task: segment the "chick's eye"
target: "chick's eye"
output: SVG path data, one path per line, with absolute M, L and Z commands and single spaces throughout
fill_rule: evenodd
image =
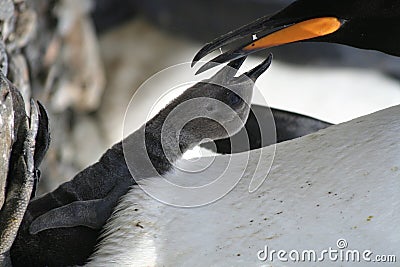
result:
M 227 98 L 228 104 L 234 106 L 240 103 L 241 101 L 241 97 L 236 94 L 232 92 L 229 92 L 227 96 Z

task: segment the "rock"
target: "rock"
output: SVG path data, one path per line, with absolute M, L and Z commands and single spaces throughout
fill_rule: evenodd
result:
M 0 20 L 4 20 L 3 21 L 10 19 L 13 15 L 14 11 L 14 5 L 12 0 L 4 0 L 0 1 Z
M 2 207 L 5 199 L 6 189 L 6 185 L 9 167 L 10 158 L 14 136 L 14 113 L 11 94 L 9 87 L 5 80 L 1 79 L 0 88 L 0 158 L 1 156 L 0 165 L 0 211 Z

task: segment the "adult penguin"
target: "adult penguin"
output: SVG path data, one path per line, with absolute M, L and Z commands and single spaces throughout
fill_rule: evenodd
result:
M 344 0 L 330 1 L 308 0 L 298 0 L 272 16 L 265 16 L 251 23 L 224 35 L 205 45 L 196 55 L 193 60 L 193 65 L 208 54 L 217 49 L 226 47 L 227 45 L 232 44 L 234 48 L 212 59 L 212 63 L 207 63 L 200 68 L 198 72 L 204 71 L 219 63 L 227 62 L 264 49 L 285 44 L 303 41 L 337 43 L 364 49 L 377 50 L 395 56 L 400 56 L 400 42 L 397 31 L 400 26 L 400 2 L 395 0 Z M 232 43 L 238 41 L 236 45 Z

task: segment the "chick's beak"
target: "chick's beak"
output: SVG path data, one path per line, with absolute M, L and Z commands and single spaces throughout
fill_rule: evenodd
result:
M 268 57 L 261 63 L 252 69 L 246 72 L 237 77 L 234 77 L 244 62 L 246 58 L 246 56 L 236 59 L 232 61 L 220 70 L 206 82 L 220 84 L 240 83 L 240 81 L 248 81 L 249 79 L 253 81 L 253 83 L 270 67 L 273 57 L 274 56 L 270 53 Z
M 246 58 L 246 56 L 243 57 L 239 58 L 232 61 L 228 64 L 225 66 L 214 75 L 210 78 L 208 82 L 210 82 L 218 84 L 226 84 L 230 82 L 236 74 L 244 62 Z M 215 62 L 214 65 L 216 66 Z
M 250 79 L 254 82 L 256 82 L 257 79 L 270 67 L 273 57 L 274 56 L 270 53 L 268 57 L 261 63 L 252 69 L 241 75 Z

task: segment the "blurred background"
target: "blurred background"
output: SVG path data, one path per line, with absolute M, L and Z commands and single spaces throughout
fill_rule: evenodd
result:
M 49 110 L 52 136 L 51 147 L 41 168 L 43 174 L 39 194 L 52 190 L 61 183 L 72 178 L 75 174 L 97 160 L 108 147 L 121 140 L 124 115 L 130 99 L 139 86 L 157 72 L 174 65 L 191 61 L 195 53 L 207 42 L 258 17 L 273 13 L 289 4 L 292 0 L 223 0 L 219 1 L 203 0 L 182 1 L 176 0 L 96 0 L 35 0 L 26 2 L 24 7 L 18 7 L 22 15 L 27 9 L 36 14 L 35 18 L 25 23 L 34 23 L 36 31 L 30 35 L 30 41 L 23 50 L 30 69 L 31 91 L 24 95 L 38 98 Z M 400 60 L 382 53 L 329 44 L 306 43 L 288 45 L 270 50 L 274 55 L 273 65 L 256 83 L 269 106 L 310 116 L 332 123 L 339 123 L 400 103 Z M 245 69 L 253 66 L 262 60 L 269 51 L 265 51 L 246 60 Z M 263 99 L 255 98 L 254 103 L 264 103 Z M 161 85 L 153 91 L 166 90 Z M 139 126 L 139 122 L 128 122 Z M 153 99 L 143 99 L 151 103 Z M 143 112 L 139 107 L 137 113 Z

